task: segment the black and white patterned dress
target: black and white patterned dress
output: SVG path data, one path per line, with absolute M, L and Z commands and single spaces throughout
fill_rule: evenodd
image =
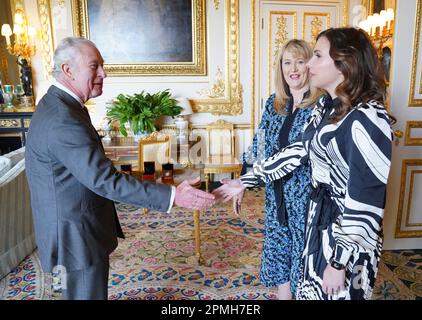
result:
M 260 163 L 255 164 L 253 170 L 242 176 L 241 181 L 247 187 L 255 186 L 261 179 L 266 183 L 279 179 L 295 169 L 308 160 L 312 169 L 311 179 L 313 190 L 309 205 L 305 237 L 305 247 L 303 255 L 304 276 L 298 289 L 297 299 L 370 299 L 373 289 L 382 247 L 382 222 L 385 204 L 386 186 L 391 163 L 392 133 L 389 118 L 384 106 L 375 101 L 357 105 L 339 122 L 332 124 L 329 119 L 334 113 L 339 102 L 328 97 L 322 97 L 316 105 L 301 140 L 292 144 L 273 156 Z M 346 289 L 335 295 L 325 295 L 322 290 L 323 273 L 331 258 L 346 266 Z

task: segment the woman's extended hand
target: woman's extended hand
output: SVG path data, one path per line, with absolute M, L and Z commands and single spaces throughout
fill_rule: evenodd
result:
M 240 212 L 240 205 L 243 198 L 244 192 L 246 188 L 242 184 L 240 180 L 234 180 L 224 179 L 220 181 L 223 185 L 213 191 L 212 193 L 215 197 L 215 200 L 218 201 L 226 202 L 233 198 L 234 211 L 238 215 Z
M 345 289 L 345 270 L 338 270 L 334 268 L 329 264 L 328 264 L 324 272 L 323 277 L 323 283 L 322 288 L 324 293 L 327 294 L 334 295 L 332 294 L 337 294 L 341 291 Z

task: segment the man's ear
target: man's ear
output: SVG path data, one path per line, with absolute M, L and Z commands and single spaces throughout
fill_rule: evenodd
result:
M 73 72 L 73 68 L 67 63 L 63 63 L 62 65 L 61 63 L 61 68 L 63 75 L 64 73 L 65 78 L 72 80 L 75 80 Z

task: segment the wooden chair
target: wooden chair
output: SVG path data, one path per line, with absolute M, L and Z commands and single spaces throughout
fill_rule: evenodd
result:
M 207 193 L 209 190 L 209 174 L 218 174 L 229 173 L 234 174 L 235 179 L 240 176 L 242 165 L 235 156 L 235 145 L 234 126 L 233 124 L 223 120 L 218 120 L 207 125 L 207 136 L 208 152 L 204 168 L 205 183 Z
M 166 134 L 158 132 L 153 132 L 152 134 L 146 137 L 140 138 L 138 144 L 138 165 L 140 177 L 144 174 L 144 162 L 149 157 L 147 156 L 153 154 L 157 156 L 154 159 L 155 164 L 156 172 L 161 172 L 161 165 L 170 162 L 171 141 L 170 136 Z M 155 145 L 159 145 L 160 151 L 162 147 L 166 147 L 163 153 L 153 151 L 151 152 L 145 153 L 146 146 L 152 146 Z M 143 208 L 143 212 L 146 213 L 148 212 L 148 208 Z
M 171 140 L 169 135 L 161 133 L 157 131 L 146 137 L 139 139 L 138 146 L 138 167 L 141 174 L 145 173 L 144 172 L 144 163 L 146 160 L 145 147 L 149 145 L 161 145 L 160 150 L 164 145 L 165 149 L 164 154 L 156 153 L 157 157 L 153 161 L 160 164 L 168 163 L 170 160 L 170 156 Z M 160 169 L 156 171 L 161 171 Z

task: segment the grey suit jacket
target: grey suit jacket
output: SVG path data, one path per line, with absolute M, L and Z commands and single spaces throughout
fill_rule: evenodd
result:
M 25 157 L 26 172 L 30 190 L 36 238 L 43 270 L 48 273 L 57 265 L 65 266 L 68 271 L 79 270 L 102 261 L 117 247 L 117 236 L 123 236 L 114 205 L 114 200 L 165 212 L 170 205 L 171 187 L 164 185 L 143 183 L 132 177 L 117 171 L 105 155 L 100 138 L 92 125 L 88 114 L 74 98 L 59 88 L 51 86 L 40 102 L 32 118 L 27 138 Z

